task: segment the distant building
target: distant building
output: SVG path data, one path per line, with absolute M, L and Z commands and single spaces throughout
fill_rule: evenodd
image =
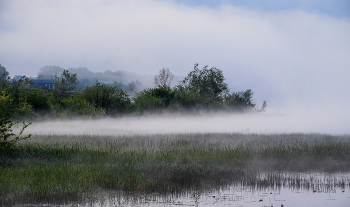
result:
M 52 79 L 33 79 L 31 80 L 32 84 L 31 85 L 36 88 L 40 88 L 53 89 L 53 86 Z

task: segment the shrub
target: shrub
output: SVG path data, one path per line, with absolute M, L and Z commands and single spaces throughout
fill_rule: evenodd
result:
M 119 89 L 115 86 L 108 85 L 97 82 L 93 86 L 87 87 L 82 91 L 82 97 L 86 99 L 87 101 L 98 109 L 106 109 L 106 114 L 110 115 L 123 114 L 131 111 L 132 107 L 131 101 L 128 94 L 124 90 Z
M 201 96 L 206 96 L 214 100 L 221 100 L 221 96 L 229 92 L 228 85 L 224 81 L 225 79 L 221 70 L 220 70 L 215 67 L 209 69 L 206 65 L 202 70 L 198 69 L 198 64 L 194 64 L 194 70 L 190 72 L 186 78 L 178 84 L 178 89 L 181 91 L 189 90 L 197 93 Z
M 30 117 L 33 113 L 32 106 L 28 103 L 27 103 L 25 99 L 21 97 L 15 102 L 13 97 L 6 91 L 5 90 L 0 93 L 0 117 L 4 117 L 10 113 L 12 118 L 23 118 Z
M 9 115 L 6 115 L 1 118 L 0 119 L 0 148 L 4 148 L 3 147 L 7 148 L 11 148 L 15 146 L 16 142 L 22 140 L 27 139 L 31 137 L 31 134 L 30 134 L 26 136 L 22 137 L 22 135 L 24 131 L 31 123 L 25 124 L 23 121 L 23 125 L 22 128 L 17 136 L 13 133 L 11 127 L 19 123 L 18 122 L 12 122 Z
M 156 88 L 146 89 L 137 94 L 136 98 L 134 99 L 134 103 L 136 112 L 140 113 L 144 113 L 146 111 L 153 111 L 161 109 L 166 109 L 168 108 L 170 104 L 174 103 L 175 91 L 167 87 L 162 87 L 160 88 Z
M 226 95 L 224 99 L 225 100 L 225 104 L 232 110 L 239 111 L 245 111 L 250 110 L 255 108 L 256 104 L 255 105 L 252 101 L 253 92 L 249 89 L 245 91 L 235 92 L 231 94 Z M 266 106 L 266 101 L 265 104 Z
M 79 116 L 90 117 L 104 116 L 107 112 L 102 108 L 96 108 L 92 105 L 88 103 L 86 99 L 84 99 L 81 95 L 77 95 L 73 97 L 64 98 L 60 99 L 58 98 L 57 94 L 53 93 L 52 94 L 49 98 L 49 102 L 52 115 L 55 117 L 60 118 L 75 117 Z
M 76 72 L 75 74 L 72 74 L 68 71 L 70 70 L 64 70 L 59 78 L 56 74 L 54 77 L 54 81 L 53 82 L 55 90 L 64 91 L 72 91 L 76 89 L 79 83 Z
M 40 112 L 38 111 L 45 112 L 50 110 L 49 100 L 48 102 L 49 95 L 49 92 L 44 90 L 45 89 L 31 89 L 25 91 L 25 98 L 28 103 L 31 104 L 35 112 Z

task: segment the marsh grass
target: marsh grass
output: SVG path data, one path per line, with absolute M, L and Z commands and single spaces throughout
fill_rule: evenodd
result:
M 233 182 L 245 183 L 251 185 L 261 185 L 273 183 L 275 174 L 260 181 L 256 179 L 260 172 L 281 171 L 306 172 L 313 171 L 340 172 L 350 172 L 350 136 L 334 136 L 318 134 L 281 134 L 269 135 L 247 134 L 211 134 L 168 134 L 121 136 L 102 136 L 78 135 L 74 136 L 58 135 L 34 135 L 32 139 L 22 143 L 20 147 L 12 149 L 2 149 L 0 153 L 0 194 L 2 201 L 8 201 L 13 199 L 25 201 L 32 200 L 56 201 L 69 198 L 79 200 L 85 193 L 95 193 L 106 190 L 118 190 L 136 192 L 179 192 L 185 189 L 227 185 Z

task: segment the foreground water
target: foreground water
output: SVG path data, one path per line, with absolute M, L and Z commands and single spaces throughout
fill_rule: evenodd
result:
M 125 192 L 105 192 L 96 194 L 92 196 L 83 196 L 79 201 L 64 203 L 23 204 L 20 206 L 84 206 L 95 207 L 106 206 L 110 207 L 115 206 L 226 206 L 255 207 L 306 206 L 337 206 L 341 207 L 346 206 L 350 206 L 350 188 L 349 184 L 350 178 L 350 173 L 339 173 L 335 174 L 317 173 L 289 173 L 276 172 L 261 174 L 249 181 L 236 182 L 229 186 L 224 186 L 208 189 L 194 189 L 179 193 L 165 194 L 158 193 L 148 194 L 140 192 L 129 193 Z M 18 204 L 13 203 L 14 205 L 19 206 Z

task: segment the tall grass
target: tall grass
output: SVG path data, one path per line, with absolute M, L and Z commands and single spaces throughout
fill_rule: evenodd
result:
M 58 200 L 66 198 L 78 199 L 83 193 L 96 192 L 104 190 L 113 190 L 155 192 L 177 192 L 187 188 L 222 185 L 236 181 L 253 182 L 249 180 L 256 177 L 256 171 L 272 171 L 276 170 L 299 171 L 350 171 L 350 136 L 333 136 L 317 134 L 288 134 L 274 135 L 240 134 L 162 134 L 164 135 L 110 136 L 91 136 L 87 135 L 73 136 L 58 135 L 36 136 L 14 149 L 2 149 L 0 153 L 0 195 L 3 200 L 13 199 Z

